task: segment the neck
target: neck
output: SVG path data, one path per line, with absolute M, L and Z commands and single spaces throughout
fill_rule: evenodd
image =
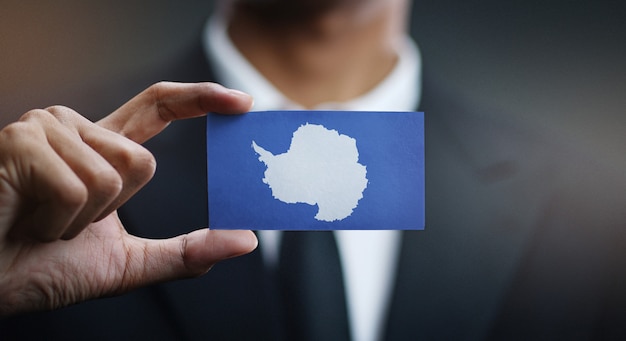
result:
M 396 44 L 404 33 L 406 3 L 401 0 L 386 1 L 368 1 L 366 6 L 346 5 L 327 8 L 322 11 L 310 11 L 310 17 L 305 11 L 295 18 L 277 16 L 275 10 L 257 11 L 235 6 L 232 13 L 229 29 L 230 36 L 234 44 L 256 69 L 289 99 L 309 109 L 325 102 L 342 102 L 360 96 L 373 88 L 388 75 L 397 61 Z

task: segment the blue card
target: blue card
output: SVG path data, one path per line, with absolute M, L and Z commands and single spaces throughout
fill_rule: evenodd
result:
M 424 118 L 421 112 L 286 111 L 264 111 L 235 116 L 209 114 L 207 121 L 207 140 L 209 227 L 215 229 L 341 230 L 424 229 Z

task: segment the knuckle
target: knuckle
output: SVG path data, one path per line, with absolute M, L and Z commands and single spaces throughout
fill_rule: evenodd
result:
M 17 121 L 19 122 L 14 122 L 4 127 L 0 132 L 0 138 L 5 138 L 9 141 L 14 138 L 18 138 L 22 136 L 26 136 L 35 130 L 33 126 L 25 122 Z
M 57 120 L 62 123 L 73 122 L 79 114 L 69 107 L 59 105 L 55 105 L 49 107 L 44 110 L 47 111 Z
M 18 154 L 27 155 L 31 152 L 33 148 L 39 148 L 39 140 L 43 137 L 44 133 L 39 125 L 24 121 L 17 121 L 5 126 L 0 132 L 0 149 L 4 153 L 17 155 Z
M 156 169 L 156 161 L 153 155 L 147 149 L 135 143 L 134 145 L 125 147 L 124 150 L 119 153 L 119 157 L 117 161 L 117 169 L 121 172 L 125 173 L 130 181 L 141 183 L 147 182 L 153 175 Z
M 153 175 L 156 170 L 156 161 L 153 155 L 149 151 L 142 147 L 140 147 L 140 152 L 137 153 L 137 157 L 135 157 L 131 168 L 138 176 L 143 182 L 148 181 Z
M 95 195 L 99 197 L 106 198 L 110 199 L 116 197 L 122 191 L 123 185 L 123 181 L 121 177 L 114 168 L 99 170 L 94 176 L 90 187 L 90 191 Z
M 150 90 L 155 92 L 157 93 L 161 91 L 171 87 L 174 83 L 169 81 L 160 81 L 153 84 L 149 87 Z
M 60 105 L 55 105 L 48 107 L 44 110 L 47 111 L 51 114 L 56 117 L 61 116 L 63 116 L 73 112 L 73 110 L 68 107 Z
M 156 83 L 155 83 L 148 87 L 147 91 L 149 95 L 155 102 L 159 103 L 161 100 L 161 94 L 167 90 L 167 89 L 171 88 L 173 83 L 171 82 L 165 81 L 161 81 Z
M 164 81 L 162 81 L 152 85 L 148 90 L 153 103 L 155 104 L 158 113 L 162 120 L 167 122 L 172 120 L 175 115 L 169 108 L 166 102 L 163 97 L 163 93 L 167 93 L 167 90 L 172 87 L 173 83 Z
M 60 188 L 56 196 L 61 204 L 66 207 L 70 210 L 76 210 L 81 208 L 85 205 L 88 200 L 89 193 L 87 187 L 80 181 L 75 181 L 62 188 Z
M 151 85 L 149 88 L 154 91 L 155 90 L 161 89 L 169 84 L 169 82 L 165 81 L 160 81 Z
M 49 111 L 41 109 L 34 109 L 27 112 L 20 117 L 19 121 L 24 122 L 30 122 L 37 121 L 37 122 L 44 121 L 42 122 L 50 121 L 54 119 L 54 116 Z
M 60 105 L 55 105 L 45 108 L 47 109 L 34 109 L 27 112 L 20 117 L 19 121 L 26 122 L 36 122 L 43 126 L 52 125 L 60 123 L 64 125 L 71 125 L 78 121 L 81 116 L 71 108 Z

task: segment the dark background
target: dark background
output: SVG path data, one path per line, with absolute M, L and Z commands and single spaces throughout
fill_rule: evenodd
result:
M 418 0 L 413 3 L 414 16 L 412 29 L 421 49 L 425 68 L 455 93 L 485 108 L 485 115 L 516 115 L 558 137 L 618 162 L 626 146 L 626 138 L 622 137 L 626 124 L 626 5 L 621 1 L 537 1 L 516 1 Z M 213 1 L 134 0 L 95 2 L 79 0 L 39 1 L 0 1 L 0 127 L 15 119 L 29 109 L 57 104 L 69 105 L 92 119 L 100 118 L 114 108 L 93 108 L 83 89 L 116 82 L 146 71 L 173 57 L 181 47 L 192 43 L 213 5 Z

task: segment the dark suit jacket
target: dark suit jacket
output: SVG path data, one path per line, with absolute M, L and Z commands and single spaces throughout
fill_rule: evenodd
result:
M 624 185 L 614 181 L 619 176 L 570 144 L 561 144 L 556 136 L 546 136 L 514 119 L 498 116 L 498 110 L 480 111 L 426 78 L 421 109 L 426 112 L 426 230 L 404 232 L 396 283 L 385 329 L 384 340 L 449 339 L 453 340 L 514 339 L 597 339 L 626 336 L 626 238 L 623 229 L 626 216 L 620 209 L 624 201 Z M 204 277 L 144 288 L 120 297 L 101 299 L 52 312 L 25 315 L 0 321 L 0 339 L 150 339 L 275 340 L 281 337 L 284 326 L 277 313 L 276 300 L 258 252 L 218 264 Z M 154 152 L 158 162 L 156 178 L 121 210 L 122 219 L 131 233 L 149 237 L 169 237 L 205 226 L 207 213 L 204 119 L 176 122 L 163 133 L 145 145 Z M 165 67 L 149 76 L 135 78 L 121 87 L 111 87 L 117 104 L 158 79 L 196 81 L 213 79 L 201 51 L 196 47 L 170 68 Z

